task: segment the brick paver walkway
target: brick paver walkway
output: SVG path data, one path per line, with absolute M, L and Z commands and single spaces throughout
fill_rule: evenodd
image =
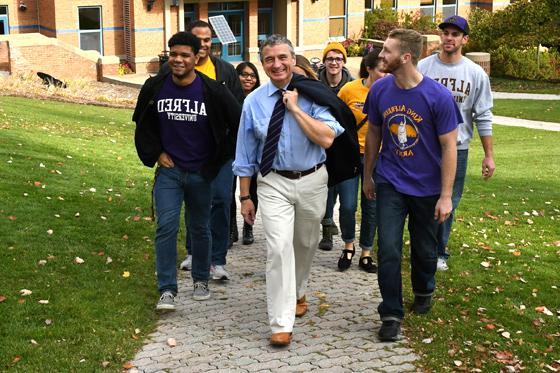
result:
M 198 303 L 191 298 L 192 284 L 189 272 L 180 271 L 178 306 L 175 312 L 162 315 L 157 331 L 148 337 L 148 341 L 132 362 L 136 367 L 130 371 L 151 372 L 338 372 L 417 372 L 414 363 L 417 357 L 404 341 L 393 343 L 382 343 L 377 340 L 376 333 L 380 323 L 376 308 L 380 301 L 376 275 L 366 273 L 358 269 L 359 248 L 351 268 L 343 273 L 337 271 L 336 266 L 339 250 L 328 252 L 318 250 L 315 257 L 307 297 L 310 306 L 309 311 L 303 318 L 296 319 L 292 344 L 284 349 L 269 346 L 270 331 L 266 311 L 265 285 L 265 247 L 259 217 L 255 229 L 255 243 L 247 247 L 237 242 L 229 252 L 227 268 L 233 278 L 226 284 L 211 281 L 212 299 Z M 170 347 L 167 343 L 168 338 L 175 338 L 177 347 Z M 335 239 L 335 245 L 340 248 L 343 244 L 338 235 Z

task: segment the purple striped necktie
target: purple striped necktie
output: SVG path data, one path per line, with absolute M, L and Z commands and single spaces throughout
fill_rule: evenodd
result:
M 285 107 L 282 96 L 283 90 L 279 90 L 274 94 L 280 94 L 281 97 L 279 98 L 274 107 L 268 128 L 267 135 L 264 146 L 260 166 L 260 171 L 262 176 L 266 176 L 272 169 L 272 165 L 278 149 L 278 144 L 282 128 L 283 121 L 285 113 Z

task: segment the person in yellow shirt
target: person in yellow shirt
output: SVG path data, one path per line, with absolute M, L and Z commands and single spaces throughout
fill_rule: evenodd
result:
M 365 139 L 368 127 L 367 115 L 363 113 L 363 106 L 369 91 L 374 82 L 385 75 L 378 69 L 380 48 L 375 48 L 374 50 L 363 57 L 360 67 L 360 78 L 347 83 L 339 90 L 338 97 L 347 104 L 354 114 L 356 121 L 362 166 L 365 145 Z M 359 245 L 361 249 L 361 254 L 359 262 L 359 267 L 365 271 L 371 273 L 376 273 L 377 267 L 371 256 L 371 252 L 373 248 L 376 228 L 376 201 L 367 199 L 364 195 L 362 190 L 360 207 L 362 217 L 360 227 L 360 234 Z M 343 237 L 345 246 L 338 261 L 338 268 L 343 271 L 349 268 L 355 252 L 353 240 L 349 242 Z M 347 197 L 353 198 L 353 202 L 357 200 L 357 189 L 354 194 Z M 361 178 L 363 183 L 363 167 L 362 167 Z M 341 202 L 346 196 L 341 195 Z

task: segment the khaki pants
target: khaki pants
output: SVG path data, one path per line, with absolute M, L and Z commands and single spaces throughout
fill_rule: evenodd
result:
M 263 178 L 259 173 L 257 192 L 266 241 L 267 254 L 266 271 L 266 286 L 268 315 L 272 333 L 285 332 L 291 332 L 295 319 L 296 300 L 305 295 L 305 290 L 311 267 L 314 254 L 320 240 L 320 223 L 326 207 L 328 174 L 325 165 L 313 173 L 296 180 L 289 179 L 272 172 Z

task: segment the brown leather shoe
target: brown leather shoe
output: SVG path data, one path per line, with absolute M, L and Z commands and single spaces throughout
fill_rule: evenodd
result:
M 270 344 L 274 346 L 285 346 L 289 345 L 291 341 L 292 333 L 290 332 L 281 332 L 277 333 L 273 333 L 270 339 Z
M 305 296 L 302 296 L 301 298 L 297 300 L 295 315 L 297 317 L 301 317 L 307 313 L 308 307 Z

